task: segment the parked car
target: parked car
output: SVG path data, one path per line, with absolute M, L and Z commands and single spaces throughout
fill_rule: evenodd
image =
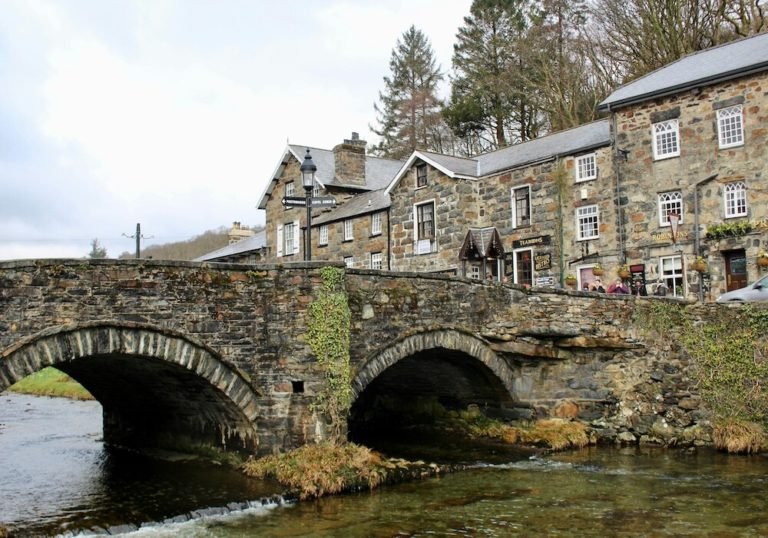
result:
M 716 303 L 741 302 L 747 302 L 768 301 L 768 274 L 754 283 L 745 287 L 728 292 L 723 294 L 717 299 Z

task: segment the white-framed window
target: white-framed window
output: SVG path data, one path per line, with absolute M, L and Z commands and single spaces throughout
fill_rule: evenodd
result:
M 319 227 L 319 245 L 327 245 L 328 243 L 328 237 L 329 229 L 327 224 L 324 224 Z
M 528 226 L 531 224 L 531 194 L 530 185 L 514 188 L 511 192 L 512 224 L 513 228 Z
M 429 254 L 436 251 L 435 201 L 426 202 L 414 205 L 414 253 L 418 255 L 421 254 Z
M 480 270 L 480 266 L 476 265 L 472 265 L 470 269 L 470 273 L 469 278 L 479 280 L 481 277 Z
M 676 256 L 661 257 L 659 263 L 659 271 L 660 279 L 667 288 L 667 293 L 676 296 L 685 296 L 681 255 Z
M 725 217 L 728 218 L 746 216 L 747 212 L 746 186 L 744 182 L 727 183 L 724 188 Z
M 516 284 L 527 286 L 533 286 L 533 250 L 529 248 L 524 249 L 518 249 L 513 251 L 513 279 Z
M 654 159 L 658 160 L 678 156 L 680 155 L 679 132 L 679 124 L 677 118 L 653 124 L 653 147 Z
M 350 256 L 346 257 L 344 257 L 343 260 L 344 263 L 347 268 L 352 268 L 354 264 L 354 257 Z
M 594 153 L 576 157 L 575 164 L 576 182 L 580 182 L 590 180 L 597 178 L 597 173 L 596 154 Z
M 297 254 L 299 253 L 300 246 L 300 229 L 298 220 L 290 223 L 280 224 L 277 226 L 276 235 L 277 257 L 287 256 Z
M 292 182 L 287 182 L 285 186 L 285 196 L 294 196 L 295 194 L 295 186 L 294 182 L 290 181 Z
M 376 253 L 371 253 L 370 258 L 370 268 L 374 270 L 380 270 L 383 268 L 382 259 L 382 252 L 374 252 Z
M 720 148 L 726 148 L 744 145 L 743 114 L 743 109 L 741 105 L 731 107 L 717 110 L 718 139 Z
M 659 222 L 660 226 L 671 226 L 669 215 L 673 213 L 679 215 L 679 223 L 683 223 L 682 193 L 679 191 L 672 191 L 659 194 L 658 197 L 658 204 Z
M 599 210 L 597 205 L 592 205 L 581 207 L 576 209 L 576 217 L 577 239 L 580 240 L 585 240 L 594 239 L 599 237 Z
M 316 180 L 313 184 L 312 196 L 315 197 L 320 196 L 321 192 L 321 188 L 319 183 Z
M 371 214 L 371 235 L 380 235 L 382 231 L 382 217 L 381 212 Z
M 416 187 L 419 188 L 427 186 L 427 164 L 419 164 L 416 168 L 416 177 L 417 175 Z
M 347 219 L 343 221 L 344 237 L 344 241 L 350 241 L 354 239 L 353 224 L 353 219 Z

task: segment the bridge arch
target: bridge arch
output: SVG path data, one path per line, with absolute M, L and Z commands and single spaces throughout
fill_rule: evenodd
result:
M 355 397 L 359 396 L 381 373 L 402 360 L 430 350 L 441 349 L 462 353 L 478 361 L 488 368 L 508 391 L 511 396 L 513 392 L 513 372 L 506 363 L 493 351 L 485 340 L 473 334 L 453 328 L 442 328 L 417 333 L 406 336 L 388 345 L 365 360 L 364 364 L 356 374 L 352 384 Z
M 0 353 L 0 392 L 19 380 L 48 366 L 62 370 L 84 386 L 102 405 L 104 417 L 104 438 L 107 443 L 136 448 L 215 446 L 222 449 L 252 451 L 258 444 L 255 425 L 258 415 L 260 395 L 242 375 L 211 348 L 176 331 L 136 323 L 84 323 L 48 329 L 26 338 Z

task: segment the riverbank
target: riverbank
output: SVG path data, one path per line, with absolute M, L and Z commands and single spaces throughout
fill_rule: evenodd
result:
M 59 397 L 80 400 L 94 400 L 93 396 L 84 388 L 78 383 L 70 377 L 59 370 L 51 367 L 48 367 L 25 378 L 8 388 L 9 391 L 24 394 L 39 396 Z

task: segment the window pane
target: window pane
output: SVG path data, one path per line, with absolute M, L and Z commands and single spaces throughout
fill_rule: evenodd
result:
M 743 144 L 744 140 L 742 114 L 742 106 L 737 106 L 719 110 L 717 114 L 718 120 L 718 126 L 719 144 L 721 148 L 735 146 Z
M 599 236 L 599 220 L 598 207 L 595 205 L 577 209 L 577 221 L 578 239 L 582 240 L 596 238 Z
M 679 223 L 683 223 L 682 194 L 678 191 L 673 192 L 663 193 L 659 195 L 659 211 L 660 225 L 670 225 L 669 214 L 673 213 L 680 216 Z
M 515 252 L 515 283 L 522 285 L 532 286 L 532 279 L 533 271 L 531 250 Z

